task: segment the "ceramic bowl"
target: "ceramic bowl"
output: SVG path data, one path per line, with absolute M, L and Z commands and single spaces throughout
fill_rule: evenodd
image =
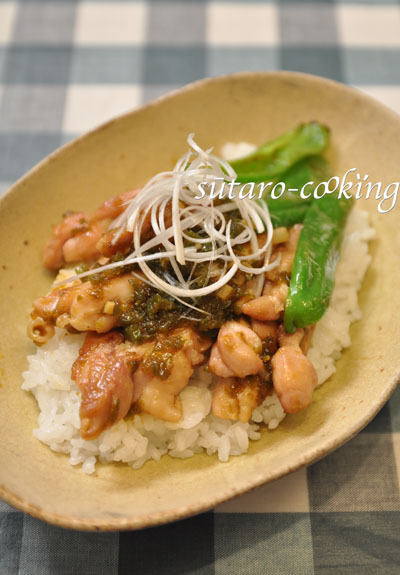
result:
M 248 141 L 260 144 L 306 121 L 318 120 L 332 127 L 330 158 L 338 176 L 353 166 L 372 180 L 387 184 L 399 180 L 400 118 L 380 104 L 351 88 L 320 78 L 294 73 L 247 73 L 200 81 L 108 123 L 56 151 L 13 186 L 0 202 L 0 416 L 0 496 L 12 505 L 46 521 L 71 528 L 94 530 L 135 529 L 175 520 L 199 512 L 321 458 L 351 438 L 372 419 L 394 389 L 400 372 L 400 320 L 393 291 L 400 282 L 399 247 L 400 210 L 396 208 L 387 214 L 379 216 L 375 200 L 359 201 L 359 205 L 369 211 L 377 236 L 370 246 L 373 259 L 359 296 L 364 319 L 351 327 L 352 344 L 338 361 L 336 374 L 316 392 L 308 410 L 287 417 L 275 432 L 263 431 L 261 440 L 252 443 L 248 453 L 222 464 L 215 456 L 198 455 L 185 461 L 164 456 L 160 462 L 147 462 L 140 471 L 121 464 L 98 465 L 96 475 L 88 476 L 70 465 L 67 455 L 57 454 L 34 438 L 32 431 L 37 425 L 38 409 L 33 396 L 21 390 L 21 375 L 35 346 L 26 338 L 26 323 L 33 299 L 47 291 L 54 278 L 41 267 L 41 254 L 51 227 L 67 209 L 90 210 L 107 198 L 141 185 L 159 170 L 169 169 L 186 148 L 186 136 L 193 131 L 200 146 L 218 148 L 226 141 Z

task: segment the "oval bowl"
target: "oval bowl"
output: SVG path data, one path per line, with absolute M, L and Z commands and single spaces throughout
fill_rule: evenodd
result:
M 317 460 L 350 439 L 371 420 L 393 391 L 399 376 L 400 338 L 400 318 L 395 312 L 391 289 L 400 282 L 400 269 L 398 265 L 400 213 L 397 207 L 388 214 L 378 215 L 375 200 L 359 201 L 370 214 L 378 235 L 370 247 L 373 259 L 359 295 L 364 319 L 351 327 L 352 344 L 338 362 L 336 374 L 314 394 L 312 405 L 304 412 L 287 417 L 276 431 L 263 433 L 260 441 L 252 443 L 247 454 L 220 464 L 215 456 L 198 455 L 191 459 L 179 460 L 166 456 L 158 463 L 150 461 L 138 472 L 124 465 L 98 465 L 94 477 L 70 466 L 67 456 L 55 453 L 33 437 L 32 431 L 37 425 L 38 408 L 33 397 L 20 389 L 21 375 L 27 364 L 26 356 L 35 350 L 26 336 L 26 323 L 33 299 L 47 290 L 53 278 L 41 267 L 41 252 L 52 225 L 66 209 L 91 210 L 106 198 L 142 184 L 158 171 L 169 168 L 185 150 L 187 133 L 194 132 L 200 145 L 218 147 L 227 141 L 246 141 L 261 143 L 288 130 L 301 122 L 318 119 L 332 128 L 331 160 L 338 176 L 353 167 L 386 185 L 399 179 L 398 160 L 400 156 L 400 118 L 375 101 L 354 90 L 328 80 L 296 73 L 282 72 L 241 74 L 200 81 L 108 123 L 67 145 L 43 161 L 12 187 L 0 202 L 0 313 L 3 328 L 0 333 L 0 461 L 0 496 L 12 505 L 39 518 L 64 527 L 92 530 L 136 529 L 175 520 L 210 508 L 219 503 Z

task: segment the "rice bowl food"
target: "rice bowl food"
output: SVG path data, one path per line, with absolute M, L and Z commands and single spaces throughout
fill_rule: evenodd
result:
M 287 333 L 283 333 L 285 305 L 267 318 L 261 320 L 254 311 L 255 303 L 260 298 L 271 297 L 264 289 L 268 283 L 274 283 L 269 277 L 280 264 L 279 255 L 285 256 L 284 246 L 290 242 L 289 231 L 306 223 L 292 223 L 290 217 L 286 226 L 281 218 L 293 213 L 293 206 L 285 210 L 276 210 L 265 201 L 265 211 L 260 216 L 265 227 L 268 228 L 267 218 L 281 237 L 273 248 L 273 229 L 259 231 L 258 236 L 267 233 L 266 249 L 260 254 L 254 246 L 251 253 L 253 270 L 237 268 L 227 281 L 222 282 L 233 269 L 232 261 L 215 275 L 218 279 L 212 283 L 209 276 L 200 288 L 198 281 L 195 289 L 206 289 L 221 281 L 210 293 L 217 293 L 222 302 L 231 301 L 233 306 L 242 297 L 240 312 L 229 309 L 229 317 L 220 317 L 218 326 L 205 325 L 209 343 L 196 351 L 204 356 L 189 367 L 192 373 L 174 395 L 175 406 L 180 405 L 179 419 L 157 417 L 157 411 L 138 398 L 139 410 L 133 406 L 120 418 L 120 402 L 111 406 L 111 420 L 94 432 L 82 433 L 82 385 L 77 384 L 78 376 L 71 378 L 71 370 L 85 347 L 85 335 L 76 332 L 92 332 L 93 328 L 72 323 L 70 310 L 60 313 L 59 304 L 66 290 L 81 286 L 83 278 L 109 273 L 111 259 L 105 260 L 105 255 L 87 258 L 97 262 L 94 267 L 76 269 L 76 273 L 63 270 L 56 280 L 58 285 L 49 293 L 57 296 L 56 306 L 53 297 L 51 311 L 46 317 L 43 299 L 40 306 L 35 307 L 30 328 L 32 339 L 41 345 L 36 354 L 29 357 L 29 369 L 24 374 L 23 389 L 33 393 L 40 407 L 39 428 L 34 431 L 35 436 L 56 451 L 69 454 L 71 465 L 81 464 L 85 473 L 94 473 L 97 458 L 103 462 L 124 462 L 137 469 L 150 459 L 158 460 L 166 453 L 173 457 L 186 458 L 206 450 L 209 455 L 217 453 L 220 460 L 225 461 L 232 455 L 239 455 L 247 451 L 250 440 L 258 440 L 263 428 L 275 429 L 287 414 L 304 408 L 311 399 L 312 389 L 326 381 L 335 370 L 335 363 L 344 348 L 350 345 L 349 328 L 351 323 L 361 317 L 357 301 L 357 294 L 369 263 L 368 242 L 375 233 L 368 223 L 367 213 L 353 207 L 348 215 L 341 245 L 341 256 L 335 272 L 335 287 L 318 322 L 307 323 L 304 327 L 297 325 L 292 332 L 308 338 L 308 347 L 300 356 L 315 372 L 309 398 L 299 407 L 290 402 L 274 379 L 277 367 L 271 362 L 277 350 L 286 347 L 282 342 Z M 213 363 L 210 356 L 220 353 L 218 339 L 222 326 L 236 321 L 245 336 L 251 329 L 264 344 L 256 353 L 262 358 L 263 367 L 243 375 L 218 357 Z M 97 333 L 124 332 L 123 346 L 127 340 L 133 345 L 143 345 L 154 340 L 155 334 L 137 333 L 137 323 L 112 324 L 111 329 L 105 329 L 103 321 Z M 135 203 L 140 194 L 123 201 L 124 212 L 118 214 L 110 229 L 130 228 L 128 219 L 120 220 L 123 214 L 131 217 L 135 210 L 140 219 L 143 208 Z M 227 383 L 230 390 L 227 395 L 235 405 L 223 403 L 222 407 L 215 402 L 215 389 Z M 117 298 L 107 298 L 100 320 L 117 317 L 113 310 L 121 304 Z M 239 289 L 235 300 L 222 289 L 236 277 L 246 284 L 246 289 Z M 243 390 L 244 380 L 249 389 L 258 391 L 245 405 L 248 415 L 243 417 L 240 394 Z M 84 217 L 80 216 L 82 228 L 68 238 L 73 240 L 91 232 Z M 231 248 L 235 257 L 243 257 L 249 254 L 236 251 L 252 242 L 251 237 L 245 234 L 243 243 Z M 260 322 L 264 323 L 276 333 L 274 342 L 262 337 Z M 278 278 L 279 287 L 286 286 L 284 295 L 285 303 L 291 288 L 291 279 L 287 273 L 285 279 Z M 198 253 L 210 241 L 195 228 Z M 131 257 L 135 251 L 125 253 L 125 266 L 140 266 L 144 263 Z M 251 289 L 247 285 L 252 280 L 251 271 L 256 271 L 257 280 Z M 158 363 L 156 377 L 168 380 L 169 372 L 160 374 Z M 176 255 L 162 255 L 163 260 L 177 255 L 177 263 L 182 266 L 178 249 Z M 197 306 L 201 295 L 191 300 L 189 310 Z M 176 324 L 164 331 L 164 337 L 181 326 Z M 111 263 L 119 270 L 123 260 L 119 257 Z M 54 267 L 61 270 L 66 262 L 59 259 Z M 308 204 L 301 207 L 303 219 L 310 208 Z M 192 315 L 193 322 L 199 322 L 198 309 Z M 241 236 L 239 230 L 236 235 L 228 236 L 228 242 Z M 190 255 L 190 246 L 182 244 L 183 251 Z M 148 255 L 148 262 L 156 261 L 153 252 Z M 297 170 L 302 159 L 297 158 L 293 165 Z M 296 247 L 303 229 L 298 227 Z M 111 314 L 104 311 L 109 302 L 112 309 Z M 154 275 L 158 270 L 149 263 L 150 269 Z M 255 153 L 248 146 L 245 151 L 250 155 Z M 179 168 L 185 167 L 188 160 L 187 156 Z M 257 226 L 256 213 L 251 225 Z M 282 175 L 293 179 L 293 172 L 287 176 L 287 171 Z M 240 173 L 240 158 L 235 172 Z M 188 312 L 184 312 L 184 321 L 188 321 Z M 198 157 L 204 162 L 205 156 L 198 153 Z M 86 364 L 82 361 L 78 368 L 83 369 Z M 216 249 L 222 250 L 223 239 Z M 179 240 L 174 236 L 175 249 Z M 156 281 L 150 274 L 146 279 Z M 146 252 L 140 244 L 141 254 Z M 172 299 L 176 293 L 166 295 Z M 246 177 L 244 168 L 241 180 Z M 237 395 L 232 398 L 232 388 Z M 152 289 L 161 287 L 155 283 Z M 168 349 L 173 358 L 175 352 Z M 109 231 L 101 230 L 102 236 Z M 264 345 L 266 340 L 272 348 Z M 164 211 L 169 202 L 164 202 Z M 303 158 L 309 161 L 309 154 Z M 206 256 L 211 260 L 209 250 Z M 238 265 L 244 265 L 241 258 Z M 138 370 L 136 363 L 132 370 Z M 235 167 L 235 159 L 230 162 Z M 176 228 L 176 220 L 171 226 Z

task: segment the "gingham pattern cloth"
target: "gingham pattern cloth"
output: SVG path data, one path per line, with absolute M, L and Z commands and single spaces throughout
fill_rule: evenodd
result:
M 0 1 L 0 186 L 1 192 L 47 154 L 66 141 L 121 112 L 129 110 L 165 92 L 199 78 L 245 70 L 295 70 L 322 75 L 358 87 L 400 112 L 400 5 L 398 1 L 243 1 L 76 1 Z M 363 432 L 324 460 L 218 507 L 212 512 L 169 525 L 137 532 L 93 534 L 56 528 L 21 513 L 0 502 L 0 575 L 121 575 L 137 573 L 141 575 L 244 575 L 310 575 L 314 574 L 393 575 L 400 573 L 400 389 Z

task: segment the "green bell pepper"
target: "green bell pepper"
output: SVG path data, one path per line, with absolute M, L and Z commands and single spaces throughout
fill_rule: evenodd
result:
M 279 209 L 270 210 L 270 216 L 272 224 L 274 228 L 281 227 L 290 227 L 298 223 L 302 223 L 303 222 L 308 209 L 310 207 L 308 203 L 305 203 L 300 205 L 291 207 L 284 209 L 279 210 Z
M 285 192 L 280 198 L 272 199 L 270 191 L 271 187 L 267 189 L 263 199 L 259 201 L 267 203 L 270 213 L 272 223 L 274 227 L 284 226 L 289 227 L 297 223 L 303 222 L 306 213 L 313 200 L 312 196 L 309 198 L 301 198 L 299 192 L 304 185 L 308 182 L 314 182 L 314 185 L 307 188 L 307 194 L 310 194 L 320 182 L 329 180 L 330 169 L 329 165 L 323 157 L 319 156 L 313 156 L 299 161 L 280 177 L 281 182 L 285 183 Z
M 304 226 L 301 232 L 295 256 L 284 316 L 284 323 L 287 333 L 293 333 L 297 328 L 313 325 L 323 316 L 329 304 L 334 285 L 334 277 L 336 265 L 339 258 L 344 229 L 348 214 L 354 201 L 344 198 L 338 199 L 337 195 L 326 195 L 319 199 L 315 199 L 304 217 Z
M 252 182 L 271 181 L 284 173 L 296 163 L 303 158 L 320 154 L 325 150 L 329 140 L 329 128 L 316 122 L 310 122 L 299 126 L 295 129 L 260 147 L 253 153 L 243 158 L 230 162 L 237 175 L 237 180 L 241 182 Z

